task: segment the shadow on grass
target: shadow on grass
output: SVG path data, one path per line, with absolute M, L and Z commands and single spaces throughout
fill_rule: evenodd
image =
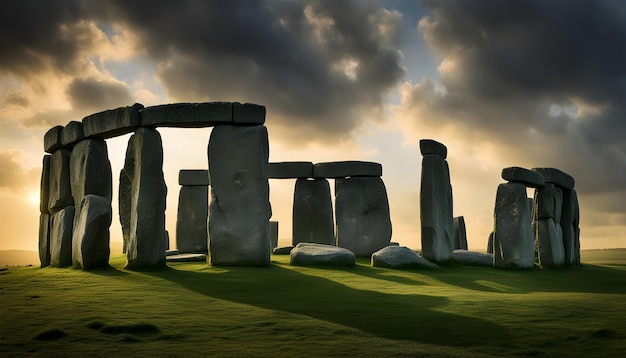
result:
M 163 271 L 144 272 L 148 275 L 172 281 L 188 289 L 210 297 L 254 306 L 272 310 L 304 315 L 317 319 L 357 329 L 383 338 L 407 340 L 445 346 L 467 346 L 492 345 L 508 341 L 512 337 L 504 327 L 485 320 L 443 312 L 449 300 L 441 296 L 388 294 L 373 291 L 351 288 L 323 277 L 314 276 L 294 270 L 273 265 L 268 269 L 230 267 L 216 274 L 210 270 L 198 271 L 184 271 L 171 268 Z

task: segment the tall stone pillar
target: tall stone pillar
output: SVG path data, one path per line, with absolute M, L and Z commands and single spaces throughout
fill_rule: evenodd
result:
M 322 178 L 318 179 L 313 179 L 299 178 L 296 182 L 294 191 L 293 212 L 292 246 L 296 246 L 300 242 L 316 243 L 336 246 L 335 240 L 333 210 L 330 191 L 330 186 L 328 180 Z
M 209 178 L 211 185 L 211 197 L 209 207 L 209 218 L 208 222 L 210 265 L 257 266 L 268 266 L 270 262 L 271 246 L 269 220 L 271 216 L 271 209 L 269 199 L 268 168 L 269 147 L 267 129 L 261 125 L 248 126 L 228 125 L 218 125 L 212 131 L 208 146 Z
M 180 170 L 179 175 L 179 185 L 181 185 L 179 196 L 176 229 L 176 240 L 177 248 L 180 253 L 202 253 L 206 254 L 208 251 L 208 233 L 207 229 L 208 209 L 208 203 L 209 199 L 208 194 L 209 179 L 207 170 Z

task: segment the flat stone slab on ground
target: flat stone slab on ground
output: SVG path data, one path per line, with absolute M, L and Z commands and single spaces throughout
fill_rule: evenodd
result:
M 180 253 L 178 249 L 169 249 L 171 250 L 166 250 L 165 255 L 166 253 L 166 257 L 168 256 L 179 255 Z
M 396 269 L 409 268 L 438 268 L 438 266 L 422 257 L 416 252 L 405 246 L 388 246 L 373 253 L 371 257 L 371 265 L 375 267 L 379 267 Z
M 374 162 L 356 161 L 340 161 L 336 162 L 328 162 L 318 163 L 313 165 L 313 178 L 335 178 L 358 177 L 378 177 L 382 176 L 382 165 Z
M 268 175 L 269 179 L 288 179 L 309 178 L 313 178 L 313 163 L 304 161 L 297 161 L 293 162 L 273 162 L 268 164 Z
M 200 186 L 206 186 L 210 185 L 209 175 L 207 169 L 184 169 L 179 171 L 179 180 L 178 178 L 179 185 Z
M 144 108 L 140 111 L 141 125 L 151 127 L 170 127 L 193 128 L 209 127 L 221 124 L 232 124 L 233 114 L 233 103 L 229 102 L 205 102 L 203 103 L 179 103 L 151 106 Z
M 282 247 L 277 247 L 273 249 L 272 254 L 277 255 L 289 255 L 294 247 L 295 246 L 280 246 Z
M 346 249 L 328 245 L 309 243 L 300 243 L 290 252 L 290 265 L 297 266 L 328 266 L 351 267 L 355 265 L 355 257 L 353 253 Z
M 493 255 L 488 253 L 475 252 L 464 250 L 453 250 L 453 258 L 455 262 L 463 265 L 476 266 L 493 267 Z
M 166 261 L 169 262 L 206 262 L 207 258 L 207 254 L 176 254 L 174 255 L 166 255 Z
M 523 168 L 519 167 L 509 167 L 502 169 L 501 176 L 504 180 L 511 182 L 519 182 L 524 184 L 528 187 L 539 188 L 545 185 L 544 179 L 540 173 Z
M 533 168 L 530 170 L 537 172 L 542 175 L 543 178 L 546 183 L 553 183 L 563 189 L 573 189 L 575 185 L 575 181 L 573 177 L 566 173 L 558 169 L 554 168 Z
M 84 136 L 87 138 L 112 138 L 135 131 L 135 129 L 141 126 L 139 112 L 144 106 L 136 102 L 133 106 L 122 107 L 97 113 L 88 116 L 82 119 Z
M 45 133 L 44 138 L 44 151 L 51 154 L 58 149 L 62 148 L 62 138 L 63 126 L 56 126 L 51 128 Z
M 420 151 L 422 155 L 436 154 L 442 156 L 446 160 L 447 154 L 447 147 L 443 144 L 434 140 L 428 139 L 422 139 L 419 143 L 420 147 Z

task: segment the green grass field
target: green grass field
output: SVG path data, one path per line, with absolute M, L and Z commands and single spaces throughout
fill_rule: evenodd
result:
M 132 272 L 123 269 L 125 261 L 121 255 L 111 258 L 111 268 L 84 272 L 80 270 L 30 267 L 7 267 L 0 270 L 0 356 L 93 357 L 133 356 L 306 357 L 323 356 L 382 357 L 445 356 L 582 356 L 624 356 L 626 351 L 626 250 L 583 250 L 584 267 L 514 272 L 495 269 L 453 265 L 434 270 L 393 270 L 373 268 L 363 259 L 353 269 L 337 269 L 290 267 L 286 256 L 273 256 L 270 268 L 218 268 L 199 263 L 178 263 L 163 271 Z

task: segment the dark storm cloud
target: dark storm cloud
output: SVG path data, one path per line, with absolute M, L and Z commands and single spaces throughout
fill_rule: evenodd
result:
M 440 69 L 442 90 L 432 82 L 426 81 L 405 89 L 405 105 L 409 108 L 420 108 L 429 118 L 414 118 L 415 125 L 431 122 L 437 125 L 464 128 L 469 139 L 492 141 L 518 150 L 539 165 L 547 163 L 571 172 L 577 179 L 577 187 L 584 191 L 611 191 L 624 194 L 626 170 L 626 107 L 623 103 L 626 96 L 626 4 L 618 1 L 463 1 L 427 1 L 432 10 L 430 16 L 422 20 L 419 27 L 427 42 L 442 58 Z
M 382 107 L 386 94 L 397 85 L 404 74 L 397 42 L 400 35 L 401 14 L 384 10 L 378 3 L 367 1 L 168 1 L 112 1 L 94 11 L 108 21 L 122 24 L 138 36 L 141 44 L 158 64 L 158 76 L 170 97 L 180 101 L 199 100 L 228 100 L 258 102 L 267 106 L 269 119 L 283 127 L 295 128 L 292 135 L 303 132 L 312 140 L 323 138 L 334 140 L 344 137 L 361 124 L 362 116 L 373 112 L 375 117 L 382 116 Z
M 67 89 L 67 94 L 74 110 L 98 111 L 125 106 L 132 104 L 132 98 L 128 86 L 119 82 L 113 82 L 101 81 L 91 78 L 85 79 L 76 79 L 71 82 Z

